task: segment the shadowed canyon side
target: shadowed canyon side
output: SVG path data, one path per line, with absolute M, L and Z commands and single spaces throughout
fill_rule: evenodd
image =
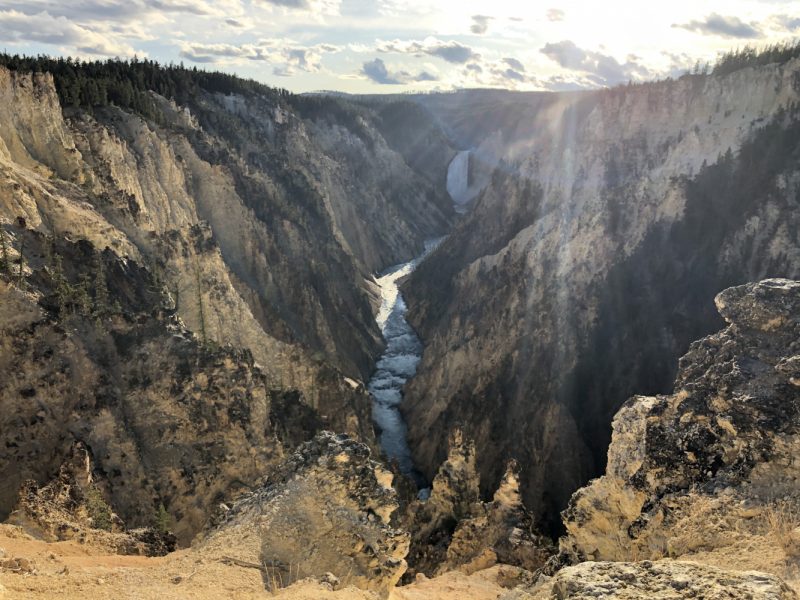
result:
M 770 276 L 797 277 L 800 273 L 800 211 L 797 203 L 798 101 L 800 63 L 796 61 L 744 69 L 722 76 L 688 75 L 680 79 L 578 94 L 551 94 L 507 110 L 508 118 L 497 131 L 480 133 L 503 142 L 502 159 L 474 207 L 439 248 L 401 286 L 410 310 L 407 319 L 427 346 L 416 376 L 406 385 L 404 407 L 414 461 L 429 479 L 446 456 L 446 437 L 458 425 L 479 446 L 478 468 L 487 490 L 497 486 L 509 457 L 520 461 L 523 498 L 547 529 L 560 529 L 559 513 L 575 489 L 603 471 L 613 415 L 630 394 L 670 392 L 678 359 L 691 342 L 721 326 L 711 300 L 723 288 Z M 455 138 L 469 123 L 457 124 L 448 131 Z M 470 123 L 483 123 L 475 114 Z
M 280 461 L 288 451 L 326 426 L 376 447 L 370 416 L 372 403 L 363 385 L 385 345 L 374 317 L 381 300 L 371 272 L 411 259 L 423 251 L 425 239 L 447 233 L 453 214 L 444 186 L 447 163 L 420 174 L 374 128 L 370 110 L 323 100 L 313 103 L 225 75 L 161 67 L 150 61 L 106 63 L 95 74 L 65 79 L 59 74 L 66 62 L 41 58 L 36 73 L 0 68 L 0 226 L 2 238 L 0 297 L 0 375 L 7 384 L 0 389 L 0 519 L 8 516 L 26 479 L 45 487 L 58 472 L 73 441 L 83 443 L 91 457 L 99 493 L 130 527 L 151 526 L 156 506 L 163 502 L 170 516 L 170 528 L 185 545 L 207 524 L 218 505 L 253 487 L 268 466 Z M 182 98 L 180 106 L 142 86 L 118 101 L 79 107 L 64 82 L 89 85 L 104 69 L 117 69 L 113 76 L 136 82 L 168 81 Z

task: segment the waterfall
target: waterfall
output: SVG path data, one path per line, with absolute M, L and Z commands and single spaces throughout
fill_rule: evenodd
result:
M 470 151 L 460 151 L 451 162 L 448 168 L 446 188 L 452 199 L 457 205 L 461 205 L 469 200 L 468 193 L 468 181 L 469 159 Z

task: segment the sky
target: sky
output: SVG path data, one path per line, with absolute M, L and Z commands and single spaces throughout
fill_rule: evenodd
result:
M 79 57 L 84 60 L 137 57 L 235 73 L 296 92 L 334 90 L 360 94 L 490 87 L 523 90 L 562 90 L 612 86 L 616 83 L 676 76 L 699 61 L 713 63 L 720 52 L 748 44 L 759 45 L 796 39 L 800 32 L 800 3 L 775 0 L 670 0 L 666 2 L 577 0 L 532 2 L 449 0 L 0 0 L 0 42 L 7 52 Z

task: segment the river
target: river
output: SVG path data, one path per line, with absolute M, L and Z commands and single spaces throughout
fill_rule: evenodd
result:
M 373 419 L 381 430 L 380 443 L 382 450 L 390 459 L 396 457 L 402 473 L 411 477 L 420 491 L 420 497 L 424 499 L 428 495 L 429 482 L 414 466 L 407 440 L 407 426 L 400 411 L 402 400 L 402 388 L 406 381 L 414 375 L 421 360 L 424 347 L 420 339 L 404 317 L 407 307 L 397 286 L 397 280 L 412 272 L 425 256 L 437 246 L 444 238 L 425 240 L 425 253 L 409 262 L 392 267 L 383 272 L 377 279 L 381 292 L 382 302 L 377 319 L 378 324 L 387 343 L 387 348 L 376 365 L 377 369 L 366 387 L 373 397 Z

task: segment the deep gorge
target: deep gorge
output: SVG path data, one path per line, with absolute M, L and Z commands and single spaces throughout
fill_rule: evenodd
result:
M 365 456 L 397 458 L 401 473 L 424 489 L 442 473 L 468 489 L 469 503 L 455 483 L 426 509 L 403 500 L 420 574 L 448 563 L 447 551 L 460 520 L 488 518 L 496 493 L 520 496 L 532 516 L 521 517 L 531 538 L 565 533 L 561 514 L 577 490 L 605 472 L 614 417 L 634 394 L 669 395 L 691 344 L 724 328 L 714 297 L 727 288 L 771 277 L 800 278 L 799 60 L 581 93 L 523 94 L 482 90 L 404 98 L 300 96 L 237 78 L 142 62 L 74 65 L 49 59 L 5 59 L 0 69 L 0 213 L 4 252 L 0 272 L 0 407 L 0 521 L 11 515 L 27 480 L 44 487 L 84 447 L 102 497 L 130 527 L 149 526 L 161 504 L 180 545 L 188 545 L 222 520 L 219 510 L 256 489 L 302 445 L 323 470 L 329 463 L 321 441 L 353 453 L 364 472 L 376 469 Z M 106 98 L 86 95 L 98 81 L 106 81 Z M 323 430 L 349 434 L 353 442 L 325 437 Z M 443 505 L 454 514 L 430 516 Z M 117 95 L 132 80 L 131 96 Z

